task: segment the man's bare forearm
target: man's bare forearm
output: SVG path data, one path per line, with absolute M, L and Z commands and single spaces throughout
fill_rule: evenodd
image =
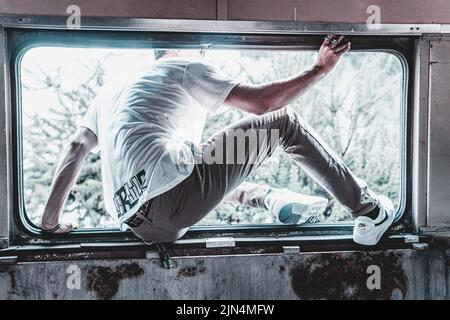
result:
M 328 74 L 334 67 L 341 56 L 350 50 L 351 43 L 346 41 L 343 36 L 332 36 L 323 42 L 318 52 L 314 66 L 301 73 L 295 75 L 291 77 L 263 84 L 258 85 L 238 84 L 230 93 L 225 101 L 225 104 L 250 113 L 261 114 L 281 108 L 291 103 Z
M 341 56 L 350 50 L 351 45 L 350 42 L 344 40 L 344 36 L 332 36 L 327 38 L 322 44 L 318 52 L 314 66 L 302 73 L 287 79 L 263 85 L 262 92 L 264 92 L 265 98 L 269 102 L 269 106 L 265 106 L 266 111 L 272 111 L 287 105 L 299 97 L 308 89 L 325 77 L 334 67 Z M 333 40 L 336 43 L 333 45 Z
M 275 110 L 284 107 L 297 99 L 310 88 L 321 80 L 326 74 L 320 67 L 314 66 L 292 77 L 264 84 L 258 86 L 262 100 L 266 102 L 265 108 L 266 112 Z
M 46 229 L 50 229 L 54 227 L 58 224 L 61 213 L 63 210 L 64 204 L 79 173 L 84 159 L 88 152 L 84 146 L 80 143 L 72 142 L 64 151 L 58 163 L 54 179 L 51 186 L 49 198 L 45 207 L 42 222 L 42 228 Z

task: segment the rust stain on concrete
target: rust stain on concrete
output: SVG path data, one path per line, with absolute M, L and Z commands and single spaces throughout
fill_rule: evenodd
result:
M 346 254 L 332 253 L 313 256 L 293 267 L 290 272 L 291 278 L 291 284 L 294 291 L 300 299 L 389 299 L 394 298 L 399 299 L 404 299 L 407 292 L 407 278 L 402 266 L 402 256 L 396 253 L 392 252 L 368 253 L 370 252 L 356 252 L 358 253 Z M 371 265 L 375 265 L 379 267 L 381 272 L 381 289 L 369 289 L 367 285 L 367 279 L 371 275 L 367 273 L 367 268 Z
M 108 300 L 114 297 L 118 292 L 120 281 L 126 278 L 132 278 L 140 276 L 144 274 L 144 270 L 140 267 L 138 263 L 135 262 L 131 263 L 123 264 L 114 268 L 101 266 L 87 268 L 87 290 L 94 291 L 99 299 Z
M 177 274 L 177 277 L 193 277 L 203 273 L 207 270 L 205 266 L 204 265 L 204 261 L 199 261 L 196 265 L 192 266 L 184 267 L 179 270 Z

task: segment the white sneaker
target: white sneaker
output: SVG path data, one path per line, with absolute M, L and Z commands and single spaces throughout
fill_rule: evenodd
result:
M 388 198 L 384 196 L 377 196 L 378 201 L 379 213 L 378 217 L 374 220 L 369 217 L 363 215 L 356 218 L 353 233 L 353 239 L 356 243 L 369 246 L 376 245 L 382 236 L 392 224 L 394 221 L 395 214 L 394 207 L 392 201 Z
M 314 223 L 320 221 L 320 216 L 325 210 L 328 203 L 328 199 L 320 197 L 300 194 L 287 189 L 283 189 L 279 190 L 274 190 L 267 194 L 264 200 L 264 203 L 267 209 L 283 223 L 290 224 L 295 224 Z

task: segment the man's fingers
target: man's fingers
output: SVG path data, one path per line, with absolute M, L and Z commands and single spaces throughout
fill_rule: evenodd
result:
M 346 50 L 348 51 L 350 49 L 351 45 L 351 43 L 350 42 L 347 42 L 343 43 L 336 47 L 334 50 L 335 53 L 339 53 Z
M 326 45 L 333 49 L 337 48 L 341 42 L 341 41 L 345 39 L 345 36 L 341 35 L 333 35 L 331 34 L 327 36 L 324 42 Z
M 336 35 L 332 34 L 330 34 L 326 36 L 324 43 L 326 43 L 328 45 L 332 43 L 332 42 L 336 37 Z
M 340 52 L 335 51 L 335 54 L 339 57 L 341 56 L 349 51 L 351 47 L 350 43 L 347 43 L 344 48 L 339 51 Z
M 340 36 L 338 36 L 337 39 L 338 43 L 339 43 L 346 37 L 342 35 Z
M 339 36 L 334 34 L 329 34 L 328 36 L 327 34 L 327 39 L 331 41 L 332 40 L 337 38 L 341 36 Z

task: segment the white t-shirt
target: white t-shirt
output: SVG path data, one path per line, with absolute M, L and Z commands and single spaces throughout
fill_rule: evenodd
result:
M 208 113 L 216 110 L 224 101 L 234 86 L 238 83 L 214 67 L 195 60 L 176 58 L 158 60 L 138 79 L 111 94 L 105 88 L 97 97 L 79 125 L 91 129 L 98 137 L 98 148 L 101 152 L 102 183 L 106 210 L 119 224 L 122 230 L 128 229 L 123 222 L 133 215 L 145 202 L 174 187 L 190 175 L 194 166 L 193 150 L 198 150 Z

